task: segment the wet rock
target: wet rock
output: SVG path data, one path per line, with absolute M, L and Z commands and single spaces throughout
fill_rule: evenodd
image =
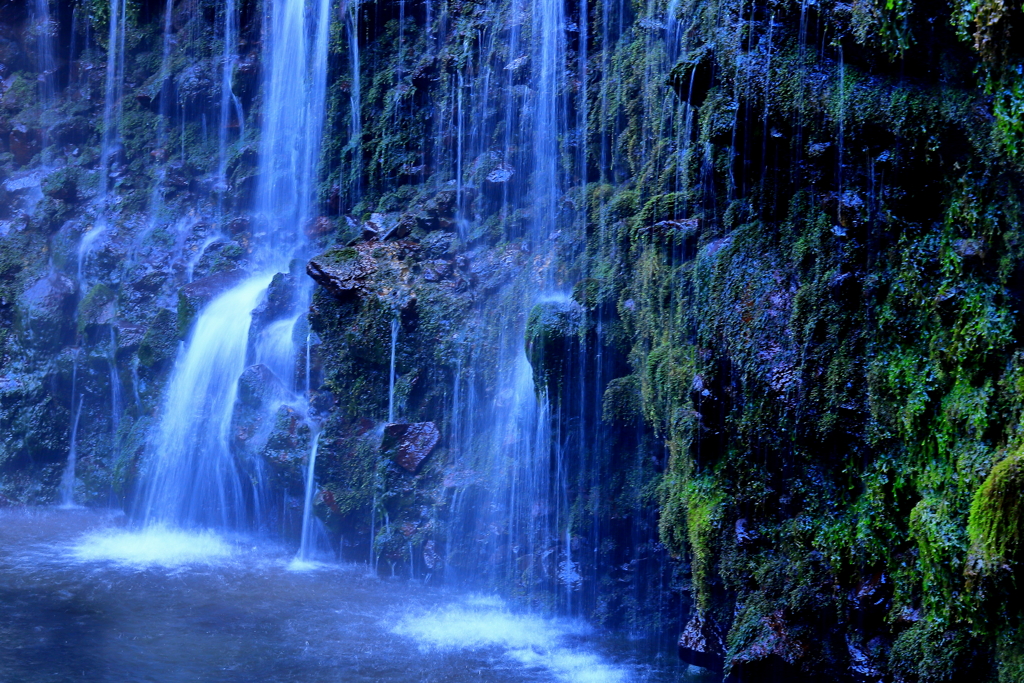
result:
M 21 297 L 20 325 L 23 338 L 31 347 L 53 349 L 61 347 L 71 334 L 75 305 L 76 285 L 69 277 L 57 272 L 52 272 L 30 286 Z
M 137 354 L 141 368 L 157 370 L 174 358 L 179 340 L 175 315 L 170 309 L 160 308 L 153 317 L 140 342 Z
M 423 462 L 427 459 L 438 442 L 440 437 L 439 431 L 433 422 L 406 424 L 390 424 L 385 427 L 381 447 L 382 452 L 399 466 L 412 473 L 416 473 Z
M 792 627 L 781 609 L 777 609 L 753 621 L 752 637 L 737 652 L 731 652 L 727 663 L 729 672 L 726 681 L 741 681 L 770 679 L 774 676 L 787 680 L 802 680 L 800 673 L 800 664 L 815 648 L 794 634 Z
M 334 226 L 331 220 L 325 216 L 319 216 L 309 222 L 306 226 L 304 231 L 307 238 L 314 239 L 326 236 L 334 232 Z
M 443 560 L 436 550 L 436 543 L 432 540 L 428 540 L 423 547 L 423 562 L 427 569 L 433 571 L 439 570 L 442 566 Z
M 178 292 L 178 333 L 183 337 L 191 326 L 196 314 L 216 296 L 222 293 L 239 281 L 244 273 L 239 270 L 233 270 L 214 274 L 183 286 Z
M 726 649 L 721 635 L 710 620 L 705 618 L 698 610 L 690 620 L 681 634 L 678 643 L 678 655 L 681 660 L 689 664 L 717 672 L 723 671 L 724 667 Z
M 62 146 L 81 146 L 87 143 L 90 135 L 95 131 L 95 127 L 87 116 L 70 116 L 59 121 L 50 127 L 48 133 L 50 139 L 56 144 Z
M 668 76 L 668 83 L 676 92 L 681 99 L 696 107 L 701 105 L 707 97 L 708 92 L 713 85 L 714 61 L 712 49 L 704 47 L 675 65 Z
M 52 198 L 70 202 L 76 201 L 78 194 L 78 175 L 75 167 L 65 166 L 52 173 L 47 177 L 42 185 L 42 190 L 45 195 Z
M 115 310 L 114 303 L 116 296 L 113 290 L 103 283 L 96 283 L 83 297 L 78 307 L 78 330 L 80 334 L 97 327 L 109 325 L 115 317 Z
M 229 221 L 225 224 L 225 228 L 230 235 L 235 236 L 249 231 L 251 227 L 251 220 L 247 217 L 237 217 Z
M 862 683 L 879 683 L 885 678 L 879 668 L 873 664 L 867 652 L 852 641 L 848 640 L 847 645 L 850 661 L 850 671 L 853 675 L 854 679 Z
M 258 417 L 253 423 L 253 437 L 251 443 L 274 468 L 277 475 L 285 485 L 296 489 L 302 486 L 304 470 L 303 465 L 311 446 L 312 432 L 308 423 L 299 412 L 290 406 L 280 405 L 269 424 L 269 430 L 262 429 Z
M 34 156 L 38 153 L 41 148 L 41 137 L 37 130 L 28 128 L 25 124 L 18 123 L 13 125 L 9 137 L 9 147 L 16 163 L 23 166 L 29 163 Z
M 427 262 L 423 266 L 423 279 L 428 282 L 438 282 L 443 280 L 450 276 L 452 272 L 452 266 L 451 262 L 443 260 L 435 260 Z
M 876 572 L 865 577 L 858 583 L 853 592 L 853 599 L 858 611 L 881 621 L 889 610 L 889 604 L 893 591 L 893 587 L 890 580 L 884 572 Z
M 509 182 L 513 178 L 514 174 L 513 168 L 505 164 L 501 164 L 493 169 L 487 174 L 486 179 L 487 182 L 497 184 L 503 184 Z
M 566 299 L 542 302 L 534 306 L 529 315 L 526 328 L 526 352 L 533 370 L 535 384 L 538 388 L 545 387 L 553 395 L 558 393 L 569 369 L 570 357 L 579 347 L 579 337 L 583 316 L 582 308 L 574 300 Z
M 268 323 L 294 313 L 293 309 L 296 298 L 296 282 L 294 276 L 284 273 L 276 273 L 267 289 L 265 298 L 254 310 L 252 314 L 254 327 L 261 328 Z
M 377 269 L 377 263 L 373 257 L 355 247 L 333 248 L 309 261 L 306 268 L 308 275 L 335 297 L 341 299 L 353 295 L 366 288 L 368 280 Z
M 637 231 L 639 236 L 663 240 L 671 240 L 677 244 L 681 244 L 696 237 L 699 229 L 699 221 L 695 218 L 690 219 L 668 220 L 659 221 L 651 225 L 642 227 Z
M 258 408 L 284 396 L 285 392 L 284 388 L 275 374 L 266 365 L 258 364 L 249 367 L 244 370 L 238 381 L 238 400 L 244 405 L 254 408 Z
M 144 338 L 147 330 L 145 326 L 133 324 L 119 320 L 114 323 L 116 332 L 117 346 L 118 353 L 130 353 L 138 349 Z

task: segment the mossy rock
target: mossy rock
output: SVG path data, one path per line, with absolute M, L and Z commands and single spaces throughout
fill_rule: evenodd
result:
M 971 506 L 968 524 L 972 558 L 968 571 L 977 570 L 986 573 L 1009 564 L 1016 564 L 1024 533 L 1024 456 L 1024 450 L 1018 450 L 997 463 L 975 494 Z
M 559 394 L 567 375 L 574 352 L 579 350 L 579 338 L 583 320 L 583 311 L 577 303 L 569 299 L 538 302 L 528 316 L 525 339 L 527 355 L 533 370 L 535 384 L 539 391 L 546 391 L 553 397 Z
M 137 352 L 140 366 L 150 369 L 154 369 L 173 358 L 176 353 L 179 338 L 177 334 L 177 320 L 175 315 L 170 309 L 160 308 L 143 337 Z
M 116 297 L 115 292 L 110 287 L 103 283 L 97 283 L 84 296 L 78 307 L 78 332 L 82 335 L 90 325 L 109 323 L 113 318 L 113 309 L 111 305 Z
M 48 197 L 69 202 L 75 201 L 78 197 L 78 180 L 79 176 L 78 169 L 73 166 L 63 166 L 47 176 L 42 185 L 42 191 Z

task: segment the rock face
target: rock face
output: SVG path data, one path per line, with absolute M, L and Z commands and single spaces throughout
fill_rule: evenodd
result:
M 367 253 L 364 245 L 362 248 L 350 247 L 332 249 L 313 259 L 307 265 L 307 273 L 319 284 L 337 298 L 344 298 L 365 290 L 368 279 L 372 276 L 377 267 L 375 259 Z
M 399 466 L 411 473 L 417 473 L 424 461 L 429 457 L 439 440 L 440 434 L 433 422 L 407 424 L 389 424 L 385 427 L 381 447 L 381 451 L 394 461 Z
M 716 631 L 713 623 L 706 620 L 699 611 L 694 614 L 679 637 L 678 646 L 678 653 L 681 660 L 689 664 L 717 672 L 723 671 L 726 651 L 721 635 Z

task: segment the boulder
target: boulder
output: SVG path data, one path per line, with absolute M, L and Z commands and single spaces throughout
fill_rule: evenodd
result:
M 186 335 L 197 313 L 216 296 L 222 293 L 239 281 L 244 273 L 239 270 L 232 270 L 218 273 L 196 280 L 180 288 L 178 292 L 178 331 L 181 338 Z
M 307 265 L 307 274 L 337 298 L 341 299 L 357 294 L 365 288 L 369 279 L 377 269 L 377 263 L 372 256 L 354 247 L 333 248 L 309 261 Z
M 385 427 L 380 450 L 402 468 L 412 473 L 416 473 L 422 464 L 429 456 L 439 441 L 440 435 L 438 430 L 433 422 L 407 424 L 401 423 L 389 424 Z
M 583 320 L 583 309 L 573 300 L 567 298 L 542 302 L 535 305 L 529 314 L 526 330 L 526 346 L 527 356 L 533 369 L 535 383 L 538 389 L 546 388 L 552 397 L 559 392 L 569 368 L 573 352 L 579 350 L 579 336 Z
M 13 126 L 9 138 L 10 151 L 14 155 L 14 159 L 16 163 L 23 166 L 29 163 L 34 156 L 41 148 L 41 143 L 40 136 L 36 130 L 29 128 L 23 124 L 18 123 Z
M 257 408 L 263 406 L 276 399 L 284 396 L 285 391 L 276 375 L 266 365 L 258 364 L 249 367 L 244 370 L 238 381 L 238 400 L 246 406 Z
M 58 272 L 51 272 L 28 288 L 21 297 L 20 326 L 24 339 L 36 348 L 59 348 L 71 332 L 75 307 L 76 285 L 72 279 Z
M 692 617 L 681 634 L 678 643 L 678 655 L 681 660 L 689 664 L 717 672 L 723 672 L 724 666 L 726 649 L 721 635 L 710 620 L 706 619 L 703 614 L 698 611 Z
M 253 325 L 260 328 L 273 321 L 294 314 L 294 306 L 296 299 L 296 284 L 294 276 L 284 273 L 276 273 L 267 289 L 265 298 L 253 311 Z

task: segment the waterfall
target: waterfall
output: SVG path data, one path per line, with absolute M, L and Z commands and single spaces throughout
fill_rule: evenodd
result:
M 83 283 L 84 269 L 91 251 L 97 241 L 107 231 L 107 202 L 110 185 L 109 179 L 112 163 L 112 157 L 120 151 L 119 139 L 124 78 L 124 63 L 126 8 L 127 0 L 110 0 L 107 54 L 104 97 L 103 124 L 100 147 L 99 190 L 96 206 L 97 216 L 93 226 L 83 236 L 78 247 L 78 280 Z
M 161 67 L 158 75 L 160 87 L 156 137 L 156 149 L 162 156 L 157 157 L 158 167 L 150 198 L 149 217 L 149 230 L 142 234 L 144 235 L 151 231 L 159 220 L 162 209 L 164 184 L 168 157 L 167 144 L 167 125 L 171 110 L 171 98 L 173 91 L 170 80 L 170 64 L 172 37 L 172 22 L 173 0 L 166 0 L 164 17 Z
M 320 0 L 308 6 L 303 0 L 279 0 L 270 3 L 263 25 L 264 96 L 256 212 L 263 229 L 254 234 L 251 270 L 235 286 L 211 300 L 198 314 L 190 334 L 172 369 L 158 431 L 149 448 L 141 508 L 144 522 L 199 527 L 245 528 L 259 521 L 251 518 L 261 492 L 250 493 L 249 481 L 262 482 L 262 476 L 246 477 L 260 468 L 258 463 L 241 462 L 232 450 L 230 429 L 237 393 L 237 380 L 246 366 L 250 351 L 277 375 L 287 389 L 296 389 L 294 328 L 311 288 L 305 284 L 293 304 L 293 313 L 258 330 L 257 348 L 250 350 L 251 311 L 261 302 L 275 272 L 288 272 L 288 263 L 305 249 L 304 227 L 310 220 L 324 110 L 329 0 Z
M 112 450 L 116 457 L 120 450 L 119 441 L 120 419 L 122 410 L 121 383 L 116 363 L 117 341 L 114 329 L 110 328 L 110 342 L 111 346 L 108 358 L 109 379 L 111 388 L 111 438 Z
M 388 408 L 388 423 L 394 423 L 395 419 L 394 405 L 395 371 L 395 361 L 399 322 L 396 316 L 391 323 L 391 339 L 390 362 L 389 385 Z
M 312 553 L 314 549 L 314 542 L 312 510 L 315 482 L 315 465 L 321 432 L 317 432 L 312 441 L 313 443 L 308 459 L 307 472 L 305 480 L 305 486 L 302 525 L 300 547 L 297 559 L 301 561 L 309 561 L 312 557 Z
M 232 91 L 232 76 L 237 57 L 235 51 L 238 38 L 237 18 L 234 0 L 226 0 L 224 11 L 224 23 L 223 36 L 224 46 L 222 59 L 221 91 L 218 148 L 218 190 L 221 194 L 221 202 L 224 193 L 228 188 L 227 173 L 228 147 L 228 132 L 231 108 L 235 107 L 239 125 L 239 137 L 244 139 L 244 118 L 239 101 Z
M 77 435 L 83 400 L 81 395 L 77 396 L 77 407 L 74 405 L 77 391 L 78 356 L 76 352 L 72 372 L 71 398 L 73 415 L 70 436 L 70 446 L 65 468 L 62 474 L 60 487 L 61 503 L 62 507 L 70 508 L 75 506 L 74 499 L 74 489 L 76 477 L 77 453 Z
M 56 88 L 56 60 L 54 42 L 54 35 L 56 31 L 56 23 L 51 18 L 49 6 L 49 0 L 35 0 L 34 11 L 37 57 L 37 67 L 39 71 L 40 102 L 45 110 L 52 105 Z
M 237 392 L 237 381 L 245 367 L 251 314 L 269 283 L 269 275 L 262 278 L 250 278 L 216 298 L 199 315 L 190 335 L 176 361 L 165 397 L 160 421 L 144 473 L 142 518 L 146 524 L 174 524 L 190 527 L 200 526 L 237 528 L 246 526 L 246 499 L 243 474 L 231 450 L 230 426 Z
M 355 0 L 349 0 L 341 5 L 348 42 L 349 71 L 351 80 L 349 103 L 350 108 L 349 129 L 349 139 L 346 147 L 350 152 L 350 157 L 353 167 L 350 172 L 356 180 L 353 190 L 357 198 L 361 191 L 362 159 L 359 152 L 362 141 L 361 95 L 360 82 L 361 75 L 360 68 L 360 55 L 358 35 L 359 25 L 359 3 Z

